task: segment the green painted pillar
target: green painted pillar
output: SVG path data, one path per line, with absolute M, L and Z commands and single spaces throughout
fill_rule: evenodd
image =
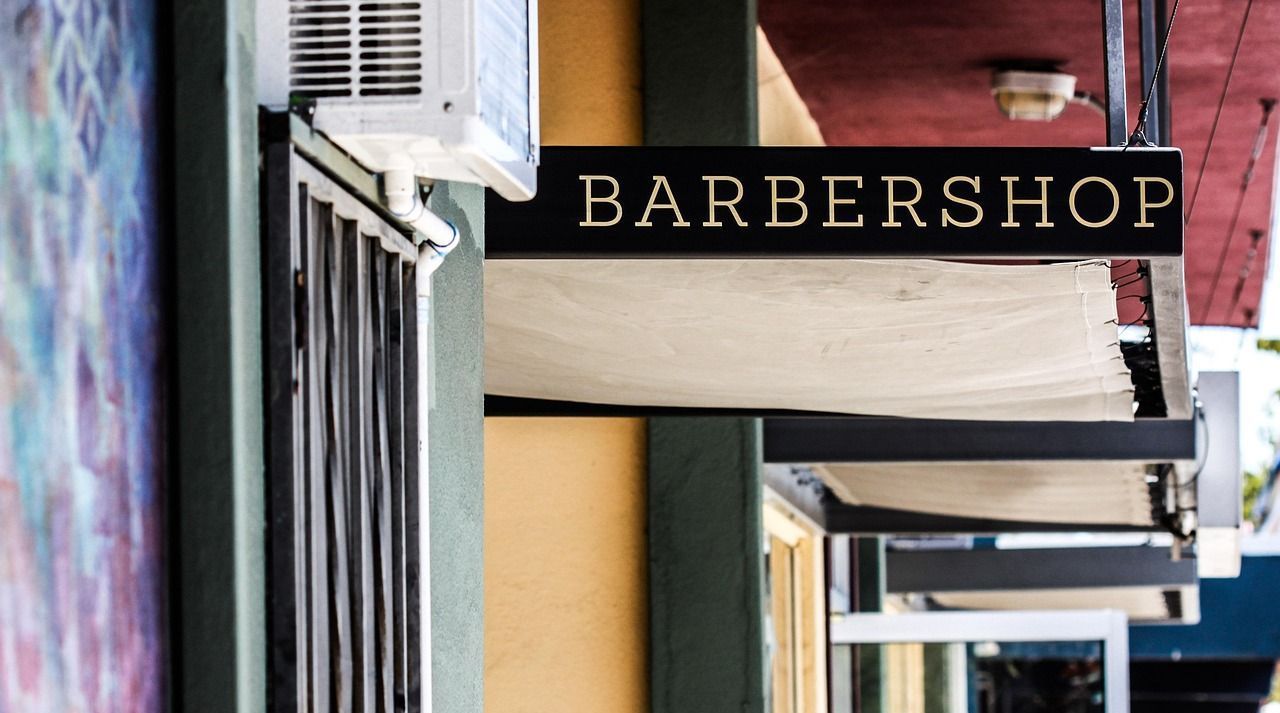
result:
M 171 44 L 166 48 L 171 90 L 163 108 L 172 112 L 171 159 L 167 164 L 173 211 L 170 225 L 172 310 L 172 407 L 169 494 L 169 612 L 172 709 L 186 712 L 225 711 L 256 713 L 266 708 L 263 407 L 258 208 L 257 108 L 254 93 L 254 4 L 252 0 L 191 0 L 161 14 L 159 28 Z
M 856 582 L 857 594 L 857 612 L 881 612 L 887 589 L 886 581 L 885 550 L 885 538 L 873 536 L 854 537 L 857 556 Z
M 431 661 L 433 710 L 454 713 L 483 713 L 483 700 L 483 278 L 484 190 L 478 186 L 455 183 L 438 183 L 429 202 L 432 210 L 458 227 L 463 241 L 432 277 L 430 405 L 429 422 L 429 484 L 431 612 Z
M 950 644 L 942 643 L 924 644 L 924 713 L 966 713 L 951 710 L 949 676 L 962 674 L 951 671 Z
M 856 571 L 857 611 L 867 613 L 883 611 L 883 605 L 886 594 L 885 541 L 883 537 L 855 537 L 852 546 L 856 548 L 857 566 Z M 857 672 L 860 691 L 861 710 L 867 713 L 893 713 L 886 709 L 887 669 L 885 647 L 880 645 L 860 645 L 854 647 L 858 660 Z
M 758 115 L 756 61 L 756 2 L 752 0 L 643 0 L 644 86 L 645 144 L 666 146 L 751 145 L 758 144 Z
M 759 419 L 675 417 L 650 419 L 648 457 L 651 706 L 654 713 L 765 713 L 768 703 L 762 508 L 761 431 Z M 647 145 L 755 145 L 759 140 L 756 83 L 756 6 L 754 0 L 644 0 L 643 13 L 645 141 Z
M 652 710 L 656 713 L 765 713 L 766 683 L 768 672 L 765 649 L 761 449 L 760 419 L 702 418 L 658 418 L 649 421 L 649 554 Z

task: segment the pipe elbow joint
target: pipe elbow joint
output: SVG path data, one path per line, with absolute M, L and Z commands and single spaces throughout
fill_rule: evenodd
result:
M 452 223 L 441 218 L 429 210 L 423 203 L 419 194 L 417 178 L 411 170 L 398 169 L 386 171 L 383 175 L 383 187 L 388 211 L 397 218 L 411 226 L 426 238 L 424 247 L 429 248 L 433 260 L 440 260 L 455 248 L 460 241 L 459 231 Z

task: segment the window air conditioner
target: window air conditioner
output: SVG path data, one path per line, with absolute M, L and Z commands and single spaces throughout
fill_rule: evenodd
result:
M 259 0 L 257 14 L 259 103 L 280 111 L 296 100 L 315 100 L 314 126 L 374 172 L 407 169 L 427 178 L 482 183 L 510 200 L 527 200 L 535 194 L 538 156 L 538 110 L 536 0 Z

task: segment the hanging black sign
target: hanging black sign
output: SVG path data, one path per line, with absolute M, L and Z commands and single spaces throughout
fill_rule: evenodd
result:
M 1142 258 L 1183 254 L 1182 157 L 1178 149 L 758 147 L 562 147 L 543 149 L 536 198 L 516 204 L 489 192 L 486 204 L 486 251 L 488 258 L 608 258 L 825 257 L 874 258 L 914 257 L 1008 259 Z

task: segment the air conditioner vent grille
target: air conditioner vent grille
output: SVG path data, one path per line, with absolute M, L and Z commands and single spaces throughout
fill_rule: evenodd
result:
M 478 40 L 477 49 L 480 119 L 519 155 L 531 155 L 533 151 L 530 128 L 530 55 L 529 36 L 530 24 L 528 0 L 477 0 L 477 20 Z
M 305 97 L 412 96 L 422 94 L 422 47 L 423 41 L 422 2 L 416 1 L 353 4 L 336 0 L 291 0 L 289 22 L 289 70 L 291 94 Z

